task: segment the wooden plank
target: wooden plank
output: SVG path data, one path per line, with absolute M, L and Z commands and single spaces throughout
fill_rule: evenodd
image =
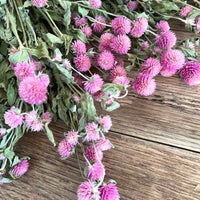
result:
M 103 161 L 106 166 L 107 172 L 107 176 L 106 180 L 114 179 L 118 182 L 118 186 L 121 197 L 121 200 L 142 200 L 146 199 L 151 200 L 198 200 L 200 193 L 194 190 L 195 186 L 200 182 L 200 159 L 199 154 L 146 141 L 139 140 L 132 137 L 118 134 L 111 132 L 108 137 L 116 147 L 115 149 L 104 153 L 104 159 Z M 32 158 L 30 161 L 30 168 L 26 175 L 10 184 L 6 184 L 1 187 L 0 193 L 1 199 L 6 200 L 14 199 L 19 200 L 31 199 L 32 200 L 43 200 L 47 199 L 53 200 L 57 199 L 73 200 L 77 199 L 76 192 L 79 184 L 83 181 L 80 176 L 78 166 L 73 156 L 66 161 L 59 161 L 57 151 L 48 141 L 45 135 L 41 133 L 36 134 L 32 133 L 27 133 L 18 146 L 17 150 L 21 156 L 28 155 Z M 51 126 L 58 142 L 63 138 L 64 124 L 57 123 Z

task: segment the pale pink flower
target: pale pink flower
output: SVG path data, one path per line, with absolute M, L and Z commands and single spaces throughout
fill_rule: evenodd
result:
M 102 138 L 97 142 L 96 147 L 96 148 L 102 151 L 106 151 L 111 149 L 112 148 L 111 144 L 109 140 L 104 138 Z
M 200 32 L 200 15 L 198 18 L 197 24 L 196 24 L 198 32 Z
M 44 125 L 41 121 L 36 119 L 36 121 L 35 119 L 31 125 L 31 130 L 34 131 L 38 132 L 43 130 L 44 129 Z
M 97 9 L 101 7 L 102 3 L 102 1 L 100 0 L 89 0 L 90 3 L 92 8 Z
M 78 28 L 81 26 L 85 25 L 87 23 L 87 19 L 88 18 L 84 17 L 80 19 L 76 19 L 75 22 L 75 26 Z
M 37 71 L 41 70 L 42 68 L 42 64 L 40 62 L 36 62 L 30 55 L 29 57 L 30 61 L 30 65 L 32 65 L 36 70 Z
M 89 142 L 90 141 L 94 141 L 99 139 L 100 138 L 98 128 L 98 124 L 97 124 L 93 122 L 92 123 L 88 123 L 85 128 L 86 132 L 86 136 L 84 140 L 85 141 Z
M 37 119 L 36 112 L 34 111 L 32 111 L 28 113 L 25 115 L 25 122 L 28 128 L 29 127 L 30 127 L 35 120 Z
M 98 60 L 98 64 L 101 68 L 105 70 L 109 70 L 113 68 L 115 62 L 115 58 L 113 54 L 111 52 L 107 51 L 104 51 L 99 55 Z
M 118 76 L 111 82 L 114 84 L 119 84 L 124 86 L 128 86 L 129 88 L 130 84 L 129 86 L 130 80 L 125 76 Z
M 50 113 L 48 112 L 46 112 L 42 114 L 41 119 L 41 120 L 45 120 L 47 123 L 48 124 L 52 121 L 52 117 Z
M 117 66 L 113 68 L 110 72 L 109 77 L 112 82 L 117 76 L 122 76 L 126 77 L 127 73 L 124 67 L 120 66 L 117 65 Z
M 26 159 L 22 159 L 14 168 L 12 171 L 13 175 L 17 176 L 21 176 L 25 174 L 27 172 L 29 165 L 28 161 Z
M 182 8 L 180 12 L 180 15 L 185 18 L 187 18 L 189 13 L 194 9 L 189 6 L 186 6 Z
M 78 143 L 78 136 L 79 138 L 77 131 L 76 133 L 73 129 L 73 131 L 68 131 L 66 137 L 67 142 L 71 145 L 74 146 Z
M 40 8 L 40 7 L 44 7 L 47 3 L 48 0 L 32 0 L 33 5 Z
M 75 67 L 81 72 L 83 72 L 88 71 L 91 67 L 91 63 L 90 59 L 87 55 L 83 54 L 81 54 L 74 58 Z
M 110 130 L 110 129 L 112 125 L 111 117 L 109 115 L 105 115 L 107 116 L 100 117 L 100 121 L 103 127 L 106 131 Z
M 162 68 L 160 72 L 161 75 L 165 77 L 169 77 L 173 75 L 177 72 L 177 69 L 175 68 L 170 69 L 168 68 Z
M 131 23 L 129 19 L 125 17 L 121 16 L 122 17 L 117 17 L 113 19 L 111 23 L 111 27 L 112 27 L 115 34 L 120 35 L 128 34 L 130 32 L 131 28 Z
M 154 26 L 162 32 L 169 31 L 170 29 L 170 27 L 167 21 L 163 20 L 162 20 L 158 22 L 156 22 L 158 23 Z
M 105 23 L 106 25 L 106 21 L 105 18 L 101 17 L 102 16 L 97 16 L 96 15 L 95 20 L 99 21 L 94 23 L 91 25 L 93 28 L 94 32 L 96 32 L 100 33 L 106 28 Z M 101 23 L 97 23 L 99 22 L 100 22 Z
M 127 4 L 127 8 L 131 11 L 133 11 L 137 9 L 138 7 L 138 2 L 136 1 L 131 1 Z
M 58 147 L 58 151 L 61 157 L 67 157 L 68 158 L 70 156 L 73 146 L 69 143 L 68 142 L 66 139 L 64 139 L 59 143 Z
M 115 36 L 111 33 L 105 33 L 101 35 L 99 43 L 99 49 L 101 52 L 107 50 L 107 51 L 111 51 L 111 49 L 110 44 L 112 40 Z
M 162 54 L 164 50 L 159 47 L 155 46 L 154 45 L 153 49 L 155 53 L 157 53 Z
M 89 165 L 89 169 L 88 176 L 87 176 L 90 181 L 93 182 L 96 180 L 100 180 L 104 177 L 105 171 L 105 169 L 102 163 L 98 162 L 96 162 L 90 167 Z
M 48 75 L 41 72 L 39 72 L 37 76 L 46 86 L 48 86 L 50 82 L 49 76 Z
M 165 49 L 170 49 L 176 44 L 176 40 L 177 40 L 176 36 L 173 32 L 169 31 L 164 31 L 166 32 L 161 33 L 161 35 L 160 35 L 156 38 L 156 42 L 160 48 Z
M 117 188 L 114 183 L 110 183 L 107 185 L 108 184 L 103 184 L 103 186 L 99 189 L 100 195 L 100 200 L 119 200 L 120 198 Z
M 0 137 L 3 137 L 6 133 L 6 129 L 2 128 L 0 128 Z
M 56 52 L 55 57 L 54 59 L 59 62 L 63 61 L 62 60 L 62 55 L 60 53 Z
M 92 35 L 92 30 L 89 26 L 85 26 L 81 28 L 82 32 L 85 34 L 86 38 L 90 38 Z
M 64 59 L 63 65 L 65 66 L 67 70 L 70 70 L 71 68 L 71 64 L 69 60 L 68 59 Z
M 90 162 L 92 161 L 97 162 L 102 160 L 103 158 L 103 152 L 101 150 L 97 149 L 96 148 L 96 152 L 94 147 L 92 144 L 91 146 L 86 148 L 85 155 L 88 161 Z
M 85 43 L 81 42 L 83 41 L 78 40 L 74 42 L 71 46 L 73 50 L 73 52 L 79 54 L 77 55 L 81 54 L 85 54 L 86 52 L 86 47 Z

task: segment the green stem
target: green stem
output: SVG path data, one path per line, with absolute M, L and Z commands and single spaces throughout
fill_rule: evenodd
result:
M 182 4 L 190 7 L 196 10 L 200 11 L 200 9 L 196 8 L 196 7 L 186 3 L 180 0 L 175 0 L 178 2 Z
M 82 169 L 81 168 L 79 156 L 78 152 L 77 147 L 75 149 L 78 163 L 79 168 L 81 175 L 81 176 L 84 180 L 85 178 L 83 175 Z
M 94 22 L 108 27 L 110 27 L 112 26 L 104 23 L 102 23 L 95 19 L 89 16 L 85 16 L 92 22 Z

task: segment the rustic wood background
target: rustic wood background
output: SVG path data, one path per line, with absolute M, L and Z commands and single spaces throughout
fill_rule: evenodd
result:
M 160 76 L 156 76 L 157 88 L 155 94 L 149 97 L 142 97 L 134 93 L 131 88 L 128 97 L 120 101 L 121 108 L 111 113 L 113 121 L 112 131 L 108 134 L 108 138 L 112 141 L 116 148 L 113 150 L 105 152 L 103 161 L 107 170 L 107 179 L 115 179 L 118 183 L 118 188 L 122 200 L 200 200 L 200 190 L 196 187 L 200 182 L 200 86 L 191 87 L 186 85 L 177 75 L 169 78 L 165 78 Z M 10 184 L 3 185 L 0 189 L 0 199 L 5 200 L 65 200 L 77 200 L 76 193 L 79 184 L 83 181 L 81 178 L 75 156 L 65 161 L 60 161 L 56 150 L 48 141 L 46 137 L 43 133 L 27 133 L 20 142 L 17 148 L 17 152 L 22 156 L 27 155 L 31 157 L 30 164 L 30 168 L 26 175 Z M 183 24 L 171 21 L 171 24 L 179 39 L 193 37 L 194 35 L 185 31 Z M 57 122 L 51 126 L 57 142 L 63 140 L 63 133 L 67 127 L 61 122 Z M 138 73 L 134 72 L 129 75 L 132 80 Z M 99 115 L 102 111 L 99 108 Z

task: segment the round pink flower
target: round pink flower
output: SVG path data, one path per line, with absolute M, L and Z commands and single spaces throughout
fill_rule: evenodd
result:
M 129 88 L 130 84 L 129 86 L 130 81 L 127 77 L 123 76 L 118 76 L 111 82 L 114 84 L 119 84 L 124 86 L 128 86 Z
M 44 7 L 47 3 L 48 0 L 32 0 L 33 5 L 37 7 Z
M 110 130 L 110 129 L 112 125 L 111 117 L 108 115 L 107 115 L 103 117 L 100 117 L 100 121 L 103 126 L 103 127 L 106 131 Z
M 104 138 L 102 138 L 97 142 L 96 147 L 96 148 L 102 151 L 106 151 L 112 148 L 111 144 L 109 140 Z
M 83 72 L 88 71 L 91 67 L 91 63 L 90 59 L 87 55 L 83 54 L 81 54 L 74 58 L 75 67 L 81 72 Z
M 68 158 L 70 156 L 72 149 L 73 146 L 69 143 L 68 142 L 66 139 L 64 139 L 59 143 L 58 147 L 58 151 L 61 157 L 67 157 Z
M 75 22 L 75 26 L 78 28 L 81 26 L 85 25 L 87 23 L 87 19 L 88 18 L 84 17 L 80 19 L 76 19 Z
M 38 132 L 43 130 L 44 129 L 44 125 L 41 121 L 36 119 L 36 121 L 35 119 L 31 125 L 31 130 L 34 131 Z
M 45 82 L 39 78 L 37 77 L 28 77 L 24 79 L 23 80 L 19 86 L 19 94 L 21 98 L 22 99 L 27 103 L 31 104 L 35 104 L 37 105 L 42 103 L 47 100 L 47 86 Z
M 196 85 L 200 84 L 200 63 L 194 61 L 190 61 L 186 63 L 186 64 L 181 70 L 180 74 L 183 78 L 185 82 L 189 85 Z
M 99 180 L 100 180 L 104 177 L 105 171 L 105 169 L 102 163 L 98 162 L 95 163 L 90 167 L 89 168 L 88 176 L 87 176 L 90 181 L 93 182 L 98 179 Z
M 6 129 L 2 128 L 0 128 L 0 137 L 3 137 L 6 133 Z
M 30 65 L 32 65 L 36 70 L 37 71 L 41 70 L 42 68 L 42 64 L 40 62 L 36 62 L 30 55 L 29 57 L 30 61 Z
M 66 139 L 69 144 L 73 146 L 75 146 L 78 142 L 78 136 L 79 138 L 77 131 L 76 133 L 73 129 L 73 131 L 69 131 L 67 134 Z
M 127 73 L 124 67 L 120 66 L 117 65 L 117 66 L 110 71 L 109 77 L 112 82 L 117 76 L 122 76 L 126 77 Z
M 76 41 L 72 44 L 72 46 L 73 52 L 79 54 L 77 55 L 81 54 L 85 54 L 86 52 L 86 47 L 85 43 L 81 42 L 83 41 L 78 40 Z
M 97 149 L 96 148 L 96 152 L 94 147 L 92 144 L 91 146 L 86 148 L 85 155 L 89 162 L 93 161 L 96 162 L 101 161 L 103 158 L 103 152 L 101 150 Z M 97 155 L 96 153 L 97 151 Z
M 162 32 L 169 31 L 170 29 L 168 22 L 164 20 L 160 20 L 162 21 L 156 22 L 158 23 L 154 26 Z
M 99 49 L 101 52 L 107 50 L 107 51 L 111 51 L 111 49 L 110 44 L 112 40 L 115 36 L 111 33 L 105 33 L 101 35 L 99 43 Z
M 17 176 L 21 176 L 25 174 L 27 172 L 29 165 L 28 161 L 26 159 L 22 159 L 14 168 L 12 171 L 13 175 Z
M 48 86 L 50 82 L 49 76 L 46 74 L 39 72 L 37 76 L 46 86 Z
M 149 57 L 142 65 L 140 71 L 142 72 L 140 73 L 146 74 L 153 77 L 159 74 L 159 73 L 162 68 L 162 67 L 159 60 L 155 58 L 151 57 Z
M 120 35 L 128 34 L 130 32 L 131 28 L 131 23 L 129 19 L 125 17 L 121 16 L 121 17 L 114 18 L 111 23 L 111 27 L 112 27 L 115 34 Z
M 131 41 L 129 37 L 125 35 L 119 35 L 115 37 L 114 37 L 111 42 L 110 46 L 113 50 L 119 54 L 125 54 L 130 50 L 131 46 Z
M 182 8 L 180 12 L 180 15 L 185 18 L 187 18 L 189 13 L 194 9 L 189 6 L 186 6 Z
M 148 27 L 148 20 L 146 18 L 142 17 L 141 18 L 137 18 L 136 21 L 133 22 L 134 26 L 131 31 L 130 33 L 132 37 L 138 38 L 142 36 L 147 29 Z
M 6 112 L 5 112 L 4 116 L 5 122 L 5 124 L 9 125 L 12 128 L 17 128 L 17 126 L 21 126 L 24 122 L 24 118 L 22 114 L 21 116 L 21 111 L 13 106 L 12 105 L 11 109 Z
M 85 34 L 86 38 L 90 38 L 92 35 L 92 30 L 89 26 L 85 26 L 81 28 L 82 32 Z
M 51 114 L 48 112 L 46 112 L 42 114 L 41 119 L 42 120 L 44 120 L 49 124 L 52 120 Z
M 131 1 L 127 4 L 127 8 L 131 11 L 133 11 L 137 9 L 138 7 L 138 2 L 136 1 Z
M 25 122 L 27 126 L 27 127 L 31 127 L 32 123 L 37 119 L 36 112 L 34 111 L 32 111 L 28 113 L 25 115 Z
M 156 88 L 156 84 L 154 79 L 150 76 L 145 74 L 140 73 L 138 77 L 134 82 L 133 87 L 134 91 L 141 95 L 148 96 L 154 93 Z
M 85 128 L 87 136 L 86 134 L 86 136 L 84 140 L 85 141 L 89 142 L 90 141 L 94 141 L 99 139 L 100 138 L 98 129 L 98 125 L 96 123 L 92 122 L 93 123 L 88 123 Z
M 197 24 L 196 24 L 198 32 L 200 32 L 200 15 L 198 18 Z
M 88 81 L 84 81 L 84 87 L 85 91 L 87 91 L 92 94 L 96 93 L 97 91 L 101 90 L 102 87 L 104 83 L 103 79 L 97 74 L 94 74 Z
M 176 37 L 174 33 L 170 31 L 166 31 L 162 33 L 161 34 L 160 36 L 156 38 L 156 42 L 160 48 L 165 49 L 169 49 L 173 47 L 176 43 L 176 39 L 177 41 Z
M 108 185 L 104 184 L 99 190 L 100 194 L 100 200 L 119 200 L 120 198 L 117 188 L 114 183 L 109 183 Z
M 77 22 L 75 21 L 79 19 L 79 15 L 76 13 L 71 13 L 71 20 L 73 23 Z
M 100 33 L 107 27 L 103 24 L 106 24 L 106 20 L 102 17 L 100 16 L 96 16 L 95 18 L 98 22 L 96 22 L 91 25 L 93 28 L 94 32 L 96 32 Z M 98 23 L 99 21 L 101 23 Z
M 115 62 L 115 58 L 113 54 L 111 52 L 107 51 L 104 51 L 99 55 L 98 60 L 98 64 L 101 68 L 105 70 L 109 70 L 113 68 Z
M 169 77 L 173 75 L 177 72 L 177 69 L 175 68 L 170 69 L 166 68 L 162 68 L 160 72 L 161 75 L 165 77 Z
M 101 0 L 89 0 L 90 3 L 92 8 L 96 9 L 100 8 L 102 4 Z

